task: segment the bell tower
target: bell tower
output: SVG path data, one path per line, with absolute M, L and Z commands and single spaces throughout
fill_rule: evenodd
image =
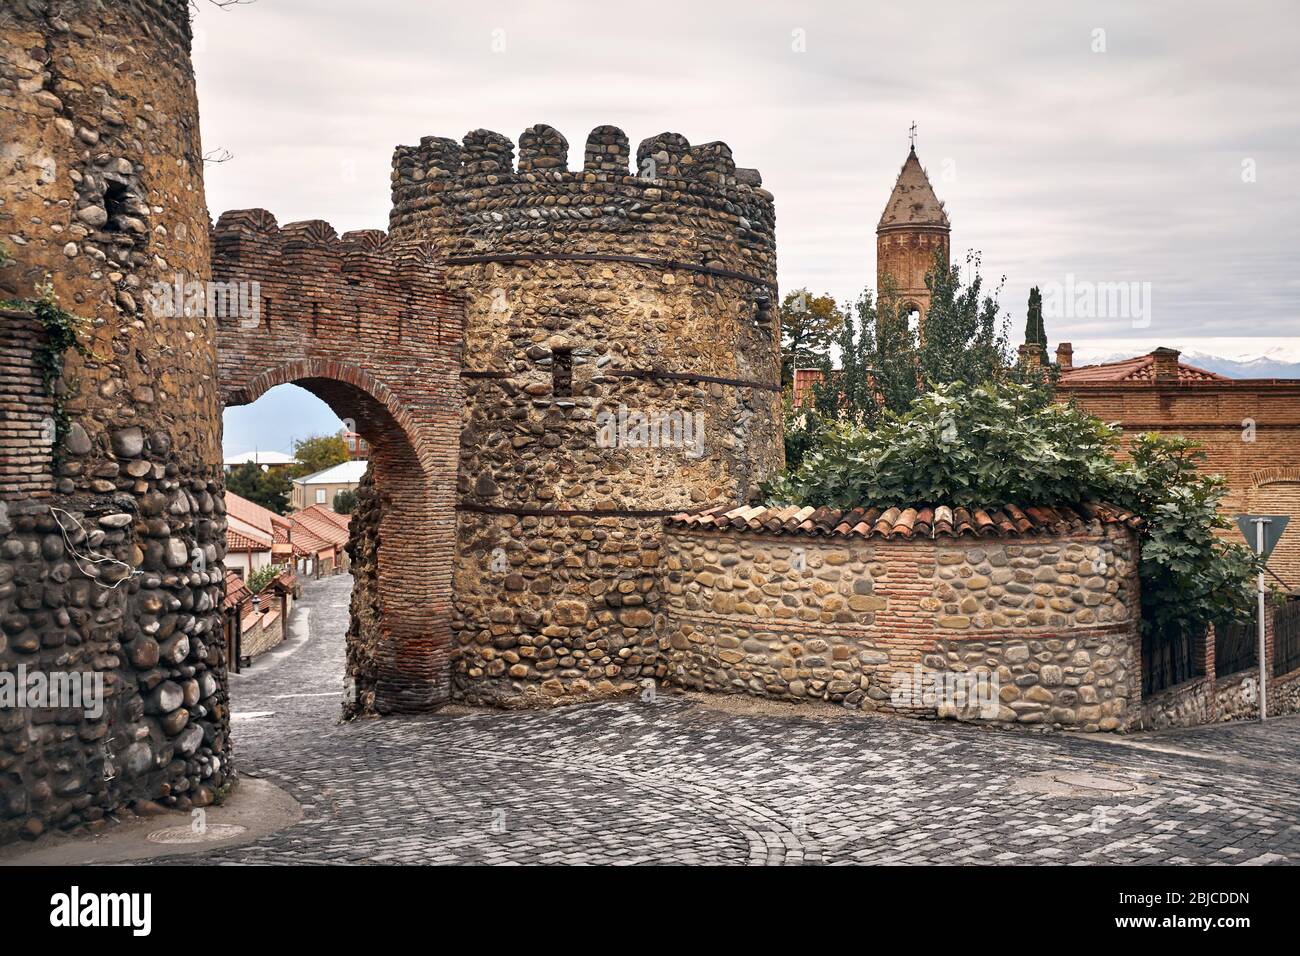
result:
M 942 203 L 936 195 L 915 151 L 915 123 L 911 129 L 912 144 L 877 227 L 877 292 L 885 286 L 886 276 L 891 276 L 901 304 L 924 315 L 929 306 L 930 296 L 925 283 L 926 274 L 932 267 L 935 251 L 939 250 L 945 263 L 949 260 L 950 223 Z

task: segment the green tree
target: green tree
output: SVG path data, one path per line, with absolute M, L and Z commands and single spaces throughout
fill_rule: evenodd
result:
M 1030 289 L 1028 300 L 1025 338 L 1025 342 L 1029 344 L 1036 344 L 1042 347 L 1045 353 L 1048 344 L 1042 310 L 1042 299 L 1039 287 L 1035 286 Z
M 332 504 L 332 509 L 339 514 L 352 514 L 355 509 L 357 501 L 357 496 L 355 491 L 350 489 L 343 489 L 335 493 Z
M 812 296 L 805 287 L 786 294 L 780 306 L 782 360 L 781 381 L 784 386 L 792 385 L 795 368 L 818 367 L 835 339 L 837 332 L 844 321 L 844 315 L 830 295 Z
M 288 499 L 291 483 L 289 476 L 284 469 L 273 469 L 265 471 L 254 462 L 246 462 L 231 470 L 226 477 L 226 489 L 278 514 L 284 514 L 288 507 Z
M 1006 320 L 1000 321 L 996 295 L 984 295 L 979 253 L 968 253 L 965 266 L 972 278 L 963 286 L 960 266 L 947 264 L 937 251 L 933 265 L 926 278 L 926 284 L 931 294 L 931 302 L 921 322 L 921 332 L 917 352 L 919 375 L 918 392 L 953 382 L 978 383 L 1006 378 L 1014 364 L 1007 337 Z
M 349 460 L 349 452 L 345 441 L 341 434 L 334 435 L 316 435 L 300 440 L 295 440 L 293 444 L 294 456 L 299 464 L 292 468 L 292 477 L 300 477 L 312 474 Z
M 917 329 L 911 327 L 891 277 L 887 277 L 877 300 L 870 289 L 864 290 L 839 327 L 835 343 L 842 368 L 832 371 L 829 355 L 820 356 L 817 363 L 823 370 L 822 380 L 813 387 L 812 410 L 817 419 L 798 420 L 799 409 L 792 410 L 795 427 L 802 430 L 797 440 L 807 443 L 809 434 L 819 433 L 820 420 L 869 424 L 877 421 L 883 409 L 903 414 L 927 389 L 954 382 L 1017 381 L 1037 382 L 1042 376 L 1030 376 L 1018 368 L 1007 340 L 1006 319 L 1000 319 L 996 297 L 984 294 L 978 254 L 968 255 L 966 265 L 973 278 L 963 286 L 960 267 L 949 267 L 938 253 L 926 281 L 932 300 Z
M 1195 441 L 1149 433 L 1136 436 L 1129 449 L 1130 459 L 1117 468 L 1110 486 L 1102 490 L 1108 499 L 1143 517 L 1141 579 L 1144 627 L 1160 634 L 1199 634 L 1206 624 L 1249 617 L 1256 598 L 1253 577 L 1258 570 L 1254 553 L 1243 544 L 1232 542 L 1216 533 L 1233 527 L 1218 507 L 1228 488 L 1221 475 L 1201 473 L 1206 457 Z

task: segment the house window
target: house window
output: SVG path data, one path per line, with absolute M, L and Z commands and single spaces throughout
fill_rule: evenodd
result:
M 572 395 L 572 349 L 564 348 L 553 350 L 552 367 L 552 374 L 553 378 L 552 387 L 553 395 L 557 397 L 567 397 Z
M 319 489 L 315 491 L 316 500 L 316 504 L 326 504 L 326 489 Z

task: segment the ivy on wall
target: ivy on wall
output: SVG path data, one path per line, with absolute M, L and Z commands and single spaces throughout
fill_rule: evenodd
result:
M 55 450 L 61 448 L 69 426 L 65 403 L 66 391 L 56 387 L 63 374 L 67 352 L 71 349 L 88 358 L 91 352 L 79 337 L 89 324 L 87 319 L 62 309 L 52 283 L 48 280 L 36 288 L 37 298 L 0 301 L 0 307 L 32 313 L 45 331 L 45 341 L 35 350 L 34 361 L 41 374 L 43 389 L 52 401 L 55 426 Z

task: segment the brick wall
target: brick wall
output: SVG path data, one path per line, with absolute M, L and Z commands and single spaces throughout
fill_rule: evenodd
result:
M 1118 422 L 1129 433 L 1148 431 L 1182 435 L 1202 444 L 1207 456 L 1205 471 L 1225 475 L 1231 490 L 1221 508 L 1229 516 L 1244 512 L 1289 514 L 1293 520 L 1268 565 L 1295 591 L 1300 591 L 1300 381 L 1239 380 L 1169 385 L 1152 383 L 1082 384 L 1060 387 L 1061 396 L 1074 399 L 1082 409 L 1104 420 Z
M 1017 539 L 828 540 L 809 535 L 771 537 L 753 533 L 701 532 L 671 527 L 665 540 L 664 575 L 666 632 L 670 649 L 670 679 L 688 687 L 798 700 L 825 700 L 860 709 L 1006 723 L 1039 724 L 1091 731 L 1122 730 L 1136 719 L 1141 684 L 1135 536 L 1120 525 L 1105 525 L 1089 533 L 1028 535 Z
M 53 455 L 55 440 L 54 402 L 43 386 L 41 374 L 35 363 L 34 355 L 45 342 L 45 334 L 36 318 L 29 313 L 0 310 L 0 499 L 48 496 L 53 484 Z
M 292 381 L 321 398 L 369 441 L 378 507 L 367 509 L 359 519 L 378 521 L 377 538 L 353 520 L 353 535 L 382 542 L 377 557 L 377 596 L 383 615 L 365 615 L 365 623 L 380 630 L 358 642 L 377 658 L 366 663 L 350 655 L 349 672 L 360 696 L 382 712 L 426 709 L 446 700 L 449 694 L 451 581 L 454 547 L 457 447 L 462 399 L 459 380 L 463 306 L 460 299 L 448 291 L 420 246 L 389 241 L 381 231 L 361 231 L 338 237 L 327 223 L 315 221 L 279 225 L 264 209 L 223 213 L 213 230 L 213 276 L 221 281 L 259 284 L 260 306 L 256 320 L 229 320 L 220 325 L 218 345 L 222 399 L 227 406 L 250 403 L 273 386 Z M 320 573 L 333 572 L 332 561 Z

